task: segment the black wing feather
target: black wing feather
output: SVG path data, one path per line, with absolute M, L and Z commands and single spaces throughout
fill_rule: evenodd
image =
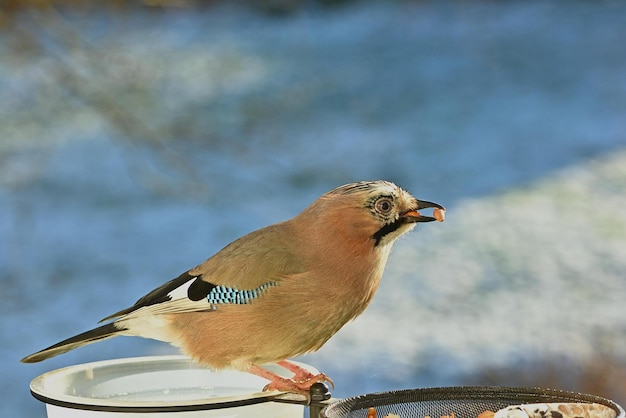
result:
M 132 306 L 117 312 L 102 319 L 98 322 L 103 322 L 113 318 L 120 317 L 143 307 L 165 302 L 171 300 L 169 293 L 191 280 L 196 278 L 196 281 L 203 281 L 197 276 L 192 276 L 187 271 L 176 278 L 169 281 L 157 288 L 153 290 L 141 298 Z
M 194 282 L 192 283 L 188 289 L 188 296 L 190 300 L 194 301 L 198 301 L 207 297 L 212 290 L 217 286 L 213 284 L 206 281 L 202 280 L 201 276 L 198 276 Z

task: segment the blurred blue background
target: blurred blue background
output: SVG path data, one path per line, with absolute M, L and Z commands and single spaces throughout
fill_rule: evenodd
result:
M 2 370 L 0 416 L 44 416 L 43 405 L 29 396 L 29 380 L 52 369 L 87 361 L 178 352 L 164 343 L 130 338 L 111 339 L 32 366 L 18 363 L 25 355 L 94 326 L 98 319 L 129 305 L 146 292 L 204 260 L 232 240 L 259 227 L 292 217 L 327 190 L 348 182 L 369 179 L 392 180 L 420 198 L 441 203 L 449 209 L 446 223 L 423 225 L 396 245 L 377 297 L 363 316 L 345 327 L 320 352 L 300 358 L 332 376 L 337 397 L 409 387 L 466 384 L 512 384 L 581 390 L 626 402 L 626 318 L 623 310 L 626 284 L 626 3 L 619 1 L 472 2 L 370 1 L 328 5 L 311 2 L 284 6 L 279 13 L 265 2 L 258 8 L 244 2 L 203 4 L 179 2 L 157 7 L 123 3 L 1 9 L 0 64 L 0 325 Z

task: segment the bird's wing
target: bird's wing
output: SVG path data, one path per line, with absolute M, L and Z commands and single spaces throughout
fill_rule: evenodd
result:
M 285 278 L 305 271 L 303 266 L 285 244 L 279 229 L 274 225 L 249 234 L 235 241 L 204 262 L 150 292 L 138 300 L 134 305 L 106 317 L 100 322 L 120 317 L 149 314 L 153 315 L 211 310 L 221 303 L 245 304 L 262 295 Z

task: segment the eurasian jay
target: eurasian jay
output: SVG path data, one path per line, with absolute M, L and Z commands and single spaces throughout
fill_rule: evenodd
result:
M 200 364 L 216 369 L 233 368 L 252 373 L 271 381 L 264 389 L 305 393 L 317 381 L 332 381 L 324 374 L 314 375 L 286 359 L 317 350 L 345 324 L 363 312 L 377 289 L 393 243 L 397 238 L 414 228 L 418 222 L 442 221 L 445 210 L 441 205 L 417 199 L 396 185 L 386 181 L 368 181 L 344 185 L 325 194 L 292 219 L 257 230 L 236 240 L 202 263 L 150 292 L 131 306 L 102 319 L 111 322 L 60 342 L 22 359 L 25 363 L 38 362 L 88 344 L 121 335 L 150 338 L 172 343 Z M 290 380 L 272 373 L 260 365 L 275 362 L 295 374 Z M 418 210 L 434 207 L 433 217 L 422 215 Z

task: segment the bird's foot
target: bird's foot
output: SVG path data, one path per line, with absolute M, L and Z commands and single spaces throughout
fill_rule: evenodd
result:
M 278 377 L 278 379 L 274 379 L 262 389 L 265 391 L 276 390 L 302 394 L 308 397 L 309 395 L 310 389 L 315 383 L 322 382 L 329 382 L 332 387 L 332 382 L 325 374 L 321 373 L 317 375 L 314 375 L 310 378 L 305 380 L 298 380 Z
M 334 388 L 332 380 L 324 374 L 320 373 L 315 375 L 301 367 L 287 361 L 288 365 L 279 362 L 278 364 L 295 374 L 292 378 L 285 378 L 269 371 L 259 366 L 251 366 L 249 371 L 254 374 L 264 378 L 270 381 L 263 389 L 263 391 L 269 391 L 274 390 L 295 393 L 303 395 L 309 399 L 310 397 L 310 389 L 315 383 L 322 382 L 327 382 Z
M 291 380 L 297 382 L 301 382 L 305 383 L 312 382 L 308 385 L 309 389 L 313 384 L 318 382 L 327 383 L 334 389 L 334 383 L 329 377 L 322 373 L 315 375 L 310 372 L 304 368 L 295 363 L 291 362 L 287 360 L 281 360 L 277 364 L 286 369 L 294 373 L 294 375 Z

